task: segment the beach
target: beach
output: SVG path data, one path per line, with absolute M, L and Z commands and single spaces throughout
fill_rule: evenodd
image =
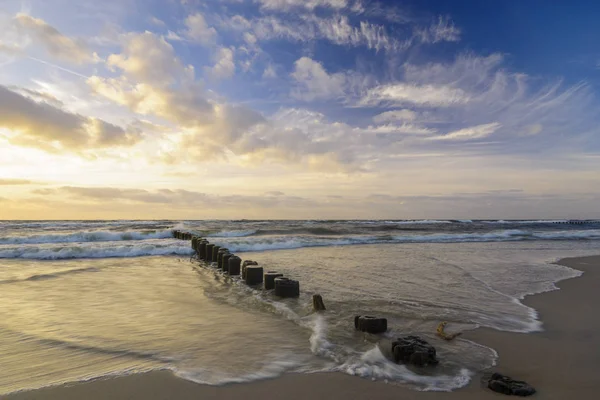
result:
M 600 359 L 600 339 L 597 334 L 600 324 L 594 305 L 599 301 L 597 288 L 600 282 L 600 256 L 562 259 L 559 264 L 585 272 L 581 277 L 561 281 L 556 286 L 561 289 L 525 297 L 523 303 L 537 310 L 544 329 L 542 332 L 526 333 L 503 332 L 487 328 L 480 328 L 465 334 L 465 338 L 495 349 L 498 353 L 497 365 L 490 369 L 529 383 L 539 391 L 534 398 L 547 399 L 595 399 L 600 385 L 597 379 L 597 364 Z M 6 396 L 6 400 L 47 399 L 147 399 L 151 400 L 208 398 L 241 399 L 275 398 L 296 399 L 314 398 L 319 399 L 375 398 L 384 399 L 486 399 L 503 398 L 482 386 L 482 372 L 474 376 L 468 386 L 452 392 L 421 392 L 385 383 L 337 373 L 287 374 L 277 378 L 246 383 L 218 386 L 198 384 L 178 378 L 168 371 L 154 371 L 150 373 L 94 380 L 90 382 L 69 384 L 16 393 Z

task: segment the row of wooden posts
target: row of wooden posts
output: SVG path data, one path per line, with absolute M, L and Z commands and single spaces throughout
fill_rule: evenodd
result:
M 279 297 L 299 297 L 300 290 L 298 281 L 287 278 L 281 273 L 274 271 L 265 271 L 260 267 L 256 261 L 246 260 L 242 262 L 241 258 L 230 252 L 227 248 L 211 243 L 206 239 L 188 232 L 184 232 L 177 230 L 173 230 L 173 237 L 183 240 L 191 240 L 191 246 L 198 258 L 210 264 L 215 262 L 217 269 L 228 275 L 235 276 L 241 275 L 242 280 L 248 285 L 254 287 L 263 286 L 265 290 L 274 290 L 274 294 Z

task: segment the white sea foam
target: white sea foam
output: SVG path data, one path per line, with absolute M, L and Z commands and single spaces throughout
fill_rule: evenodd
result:
M 308 236 L 257 237 L 237 238 L 224 238 L 216 239 L 216 243 L 225 245 L 232 251 L 259 251 L 285 249 L 293 249 L 305 247 L 336 246 L 363 244 L 396 243 L 450 243 L 473 242 L 496 242 L 538 240 L 600 240 L 600 230 L 595 230 L 538 232 L 516 229 L 479 233 L 440 233 L 420 235 L 404 235 L 382 236 L 369 235 L 336 237 Z
M 86 245 L 82 244 L 78 245 L 32 246 L 33 245 L 19 246 L 0 246 L 0 259 L 4 258 L 13 259 L 28 259 L 51 260 L 83 258 L 137 257 L 142 256 L 171 255 L 191 255 L 193 251 L 190 247 L 187 241 L 173 243 L 147 242 L 142 242 L 132 244 L 125 244 L 117 242 L 109 242 L 105 244 Z
M 304 358 L 296 356 L 292 354 L 286 354 L 278 357 L 274 360 L 264 365 L 259 369 L 254 372 L 249 373 L 235 374 L 219 371 L 214 368 L 170 368 L 180 378 L 197 383 L 218 386 L 235 383 L 242 383 L 273 378 L 280 376 L 284 373 L 299 367 L 303 365 Z
M 92 242 L 122 241 L 160 239 L 168 238 L 172 237 L 171 230 L 162 230 L 160 231 L 104 231 L 92 231 L 78 232 L 66 234 L 56 234 L 24 236 L 17 236 L 0 238 L 0 244 L 33 244 L 56 243 L 69 243 Z
M 211 233 L 206 235 L 206 237 L 242 237 L 249 236 L 253 235 L 257 233 L 257 230 L 236 230 L 232 231 L 223 231 Z
M 374 346 L 373 348 L 348 361 L 343 364 L 331 368 L 332 371 L 337 371 L 346 373 L 350 375 L 379 380 L 386 380 L 414 384 L 421 390 L 426 391 L 451 391 L 466 386 L 474 373 L 462 367 L 456 376 L 446 375 L 439 375 L 435 376 L 427 375 L 421 375 L 413 372 L 403 365 L 394 363 L 386 358 L 378 346 Z

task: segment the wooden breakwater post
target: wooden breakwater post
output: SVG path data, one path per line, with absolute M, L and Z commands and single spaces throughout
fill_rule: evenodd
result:
M 198 242 L 197 249 L 198 255 L 201 260 L 206 260 L 206 246 L 210 243 L 205 239 L 203 239 Z
M 223 263 L 223 255 L 229 253 L 229 251 L 227 248 L 223 247 L 221 247 L 218 252 L 217 255 L 217 268 L 221 270 L 226 271 L 227 270 L 227 266 L 224 266 Z
M 222 269 L 224 273 L 229 274 L 229 261 L 231 258 L 232 257 L 236 256 L 228 251 L 227 253 L 223 254 L 222 259 Z
M 283 277 L 275 278 L 275 296 L 286 298 L 291 297 L 299 297 L 300 292 L 299 283 L 298 281 Z
M 228 271 L 227 269 L 228 274 L 233 276 L 240 275 L 241 258 L 237 256 L 233 255 L 231 255 L 231 256 L 227 258 L 228 266 Z
M 312 298 L 314 311 L 318 312 L 327 310 L 326 309 L 325 304 L 324 304 L 322 296 L 319 294 L 314 294 Z
M 255 286 L 263 283 L 263 268 L 256 265 L 247 265 L 245 271 L 245 281 L 247 285 L 251 286 Z
M 220 250 L 221 246 L 215 245 L 213 247 L 211 258 L 212 262 L 217 262 L 218 251 Z
M 228 248 L 222 247 L 221 247 L 218 254 L 217 255 L 217 268 L 224 272 L 227 272 L 229 268 L 229 264 L 225 264 L 223 261 L 223 257 L 227 254 L 231 254 L 231 253 Z
M 271 290 L 275 288 L 275 279 L 284 276 L 282 273 L 279 273 L 275 271 L 269 271 L 264 274 L 264 289 L 267 290 Z
M 208 243 L 206 246 L 206 256 L 205 261 L 210 263 L 211 261 L 212 263 L 212 258 L 213 250 L 215 245 L 211 243 Z
M 245 280 L 246 278 L 246 270 L 248 266 L 255 265 L 255 266 L 259 264 L 255 261 L 249 260 L 244 260 L 242 265 L 241 272 L 242 279 Z

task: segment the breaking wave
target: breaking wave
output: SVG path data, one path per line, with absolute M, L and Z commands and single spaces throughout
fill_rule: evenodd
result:
M 163 230 L 159 231 L 99 231 L 79 232 L 67 234 L 56 234 L 40 235 L 5 237 L 0 237 L 0 244 L 34 244 L 57 243 L 71 243 L 94 242 L 126 241 L 156 239 L 163 239 L 172 237 L 171 230 Z
M 152 242 L 144 242 L 132 244 L 112 243 L 103 245 L 97 244 L 93 246 L 83 244 L 44 246 L 4 246 L 0 247 L 0 259 L 30 259 L 49 260 L 68 259 L 91 258 L 132 257 L 164 255 L 180 255 L 184 256 L 191 255 L 193 251 L 186 240 L 178 242 L 170 241 L 163 243 L 159 241 Z

